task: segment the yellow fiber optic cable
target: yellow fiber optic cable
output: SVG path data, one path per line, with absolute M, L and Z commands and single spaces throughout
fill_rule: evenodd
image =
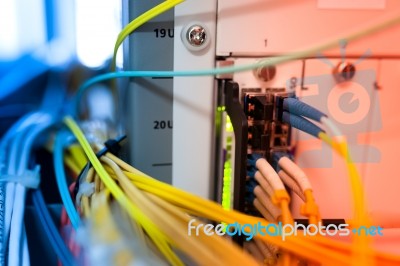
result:
M 119 34 L 115 43 L 113 57 L 111 71 L 115 71 L 116 65 L 116 55 L 119 47 L 127 36 L 129 35 L 139 27 L 148 21 L 157 16 L 167 11 L 177 5 L 181 3 L 186 0 L 167 0 L 162 3 L 154 7 L 141 15 L 132 21 L 126 26 L 124 28 Z
M 64 122 L 69 128 L 78 140 L 93 166 L 106 186 L 114 197 L 131 216 L 132 218 L 137 220 L 153 240 L 155 244 L 171 264 L 176 265 L 182 265 L 181 261 L 172 251 L 166 243 L 166 236 L 158 230 L 154 223 L 145 216 L 140 209 L 135 206 L 127 197 L 105 170 L 86 139 L 83 133 L 71 117 L 65 117 Z
M 264 260 L 264 264 L 269 265 L 275 265 L 277 260 L 275 256 L 275 255 L 264 242 L 259 239 L 254 239 L 254 243 L 256 244 L 258 248 L 265 258 Z
M 125 174 L 132 180 L 138 188 L 158 196 L 191 213 L 217 221 L 247 223 L 255 223 L 260 222 L 264 225 L 268 224 L 263 220 L 232 211 L 225 211 L 218 204 L 205 200 L 152 179 L 108 153 L 107 156 L 117 163 L 121 168 L 125 170 Z M 275 238 L 270 236 L 258 236 L 262 239 L 279 246 L 286 250 L 305 258 L 314 261 L 332 265 L 342 264 L 347 265 L 351 264 L 350 256 L 351 250 L 348 245 L 339 243 L 319 236 L 311 237 L 288 237 L 284 243 L 279 238 Z M 397 263 L 400 262 L 399 256 L 373 251 L 372 256 L 380 261 Z M 332 249 L 333 246 L 337 247 Z
M 366 213 L 365 199 L 361 182 L 361 178 L 353 161 L 348 150 L 348 146 L 346 140 L 342 137 L 336 137 L 332 139 L 325 133 L 321 132 L 319 136 L 323 141 L 332 147 L 341 155 L 344 159 L 349 176 L 350 182 L 351 187 L 354 200 L 354 224 L 356 227 L 363 226 L 369 226 L 369 222 Z M 370 237 L 362 234 L 360 235 L 355 234 L 353 238 L 354 261 L 358 263 L 362 263 L 364 265 L 371 265 L 371 249 L 369 246 L 370 241 Z
M 334 249 L 338 249 L 344 251 L 350 247 L 348 244 L 341 243 L 336 241 L 337 242 L 321 237 L 316 237 L 312 238 L 309 238 L 311 241 L 317 244 L 322 243 L 326 243 L 322 246 L 325 246 L 329 248 L 328 250 L 332 250 L 332 247 L 337 247 Z M 151 187 L 143 187 L 140 183 L 136 184 L 141 187 L 143 189 L 150 191 L 153 189 L 155 184 L 152 182 Z M 170 193 L 173 195 L 179 194 L 179 192 L 174 189 Z M 377 254 L 377 256 L 382 257 L 387 257 L 386 255 L 388 254 L 384 253 L 382 254 Z M 399 257 L 395 256 L 390 259 L 393 259 L 397 261 L 399 261 Z M 169 190 L 164 187 L 161 189 L 164 191 Z M 131 174 L 127 173 L 128 176 L 133 177 L 133 174 Z M 237 221 L 239 221 L 239 219 L 233 218 Z M 159 181 L 154 180 L 150 180 L 153 181 L 157 182 Z M 217 219 L 215 220 L 221 220 L 222 218 Z M 154 191 L 153 193 L 159 193 Z M 223 210 L 219 210 L 220 213 Z M 201 215 L 201 212 L 197 214 Z M 390 254 L 389 257 L 391 257 Z M 165 185 L 167 184 L 162 184 Z M 202 203 L 197 203 L 200 204 Z
M 226 263 L 224 263 L 228 265 L 239 264 L 239 262 L 244 262 L 240 265 L 248 265 L 255 262 L 251 262 L 251 258 L 247 258 L 247 255 L 237 246 L 231 242 L 224 238 L 222 238 L 216 235 L 207 236 L 202 233 L 199 235 L 199 239 L 203 242 L 206 242 L 210 249 L 214 251 L 218 256 L 225 257 Z M 175 215 L 185 221 L 185 230 L 187 225 L 192 218 L 175 206 L 163 200 L 152 194 L 147 193 L 148 197 L 149 197 L 158 204 L 164 209 L 167 210 Z
M 81 168 L 76 163 L 74 159 L 70 155 L 66 155 L 64 158 L 64 162 L 67 167 L 77 176 L 79 175 L 80 171 Z
M 179 247 L 186 252 L 199 263 L 204 263 L 204 265 L 217 265 L 221 263 L 218 259 L 214 257 L 212 252 L 198 246 L 195 242 L 193 238 L 189 238 L 187 234 L 185 236 L 186 230 L 182 232 L 183 231 L 178 230 L 181 222 L 174 219 L 170 215 L 170 214 L 158 207 L 147 198 L 134 186 L 130 182 L 128 178 L 124 176 L 123 172 L 119 169 L 113 161 L 106 157 L 100 159 L 110 166 L 118 177 L 118 180 L 126 194 L 132 201 L 136 203 L 139 208 L 160 228 L 162 228 L 166 235 L 170 235 L 170 239 L 174 239 L 174 243 Z M 185 241 L 184 245 L 181 244 Z
M 191 213 L 194 215 L 207 218 L 212 220 L 225 222 L 226 223 L 233 223 L 237 222 L 241 224 L 256 224 L 259 222 L 264 226 L 268 225 L 265 220 L 249 216 L 232 211 L 226 211 L 222 208 L 216 212 L 198 205 L 196 204 L 192 204 L 179 200 L 178 202 L 174 199 L 174 196 L 167 192 L 163 191 L 153 191 L 152 193 L 157 195 L 167 200 L 179 205 L 182 204 L 191 210 L 198 210 Z M 314 260 L 317 258 L 317 254 L 331 260 L 339 259 L 339 263 L 346 264 L 347 258 L 340 254 L 334 254 L 328 253 L 332 250 L 321 247 L 317 244 L 313 244 L 306 240 L 310 237 L 289 237 L 284 241 L 276 237 L 265 235 L 267 236 L 257 236 L 283 248 L 296 253 L 301 256 L 305 256 L 309 259 Z M 138 187 L 147 191 L 152 191 L 152 187 L 151 187 L 138 183 Z M 308 250 L 309 251 L 305 254 L 304 250 Z
M 86 196 L 82 196 L 81 201 L 81 208 L 83 215 L 85 218 L 86 219 L 90 218 L 90 209 L 89 198 Z
M 202 232 L 198 239 L 203 241 L 197 244 L 196 252 L 194 255 L 198 257 L 198 263 L 206 265 L 211 265 L 205 261 L 205 256 L 200 254 L 201 243 L 208 244 L 202 248 L 207 249 L 207 245 L 212 258 L 223 258 L 223 261 L 218 263 L 219 266 L 223 262 L 224 265 L 231 265 L 236 263 L 243 265 L 253 265 L 254 263 L 250 257 L 246 257 L 243 252 L 236 248 L 232 249 L 232 244 L 218 237 L 214 236 L 204 236 Z M 168 210 L 168 214 L 174 214 L 172 215 L 181 220 L 181 222 L 177 222 L 172 224 L 172 226 L 182 225 L 180 231 L 175 233 L 175 239 L 177 234 L 184 233 L 184 238 L 188 239 L 184 242 L 180 242 L 179 245 L 182 250 L 189 249 L 190 253 L 192 251 L 188 245 L 194 238 L 188 237 L 187 232 L 187 225 L 190 220 L 188 216 L 178 212 L 176 207 L 172 207 L 169 203 L 165 202 L 158 198 L 153 196 L 149 196 L 152 200 L 161 205 L 162 209 L 155 212 L 164 218 L 162 225 L 167 222 L 165 218 L 169 215 L 167 214 L 162 214 L 163 210 Z M 133 186 L 127 177 L 123 177 L 125 180 L 120 184 L 124 183 L 126 187 Z M 153 205 L 153 207 L 147 209 L 155 209 Z M 219 253 L 218 257 L 215 253 Z M 129 187 L 132 189 L 135 187 Z M 162 219 L 157 219 L 160 221 Z
M 99 193 L 93 197 L 93 201 L 95 207 L 91 210 L 91 217 L 93 217 L 92 221 L 94 233 L 94 237 L 96 238 L 91 241 L 101 242 L 99 244 L 106 245 L 113 244 L 117 243 L 123 239 L 122 234 L 114 220 L 109 206 L 106 201 L 109 201 L 109 194 L 107 190 Z M 127 265 L 132 263 L 134 257 L 130 250 L 126 247 L 119 245 L 120 246 L 113 251 L 111 259 L 110 259 L 112 264 L 117 266 L 122 265 Z M 103 228 L 107 228 L 107 230 L 103 230 Z
M 265 258 L 261 252 L 258 248 L 253 241 L 249 241 L 251 242 L 245 242 L 243 246 L 259 263 L 264 263 L 262 262 L 266 259 Z
M 75 144 L 68 147 L 68 153 L 70 153 L 76 164 L 80 169 L 84 169 L 83 168 L 87 162 L 87 158 L 85 155 L 85 154 L 80 146 Z
M 90 216 L 91 205 L 90 200 L 88 196 L 83 195 L 81 199 L 81 210 L 85 218 L 89 218 Z M 81 176 L 82 180 L 86 180 L 84 182 L 88 183 L 92 183 L 94 178 L 94 172 L 93 168 L 89 168 L 89 169 L 86 174 L 86 176 Z

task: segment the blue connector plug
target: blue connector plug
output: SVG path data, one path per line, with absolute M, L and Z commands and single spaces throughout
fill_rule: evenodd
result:
M 249 155 L 248 156 L 248 165 L 254 167 L 256 167 L 256 164 L 257 160 L 263 158 L 260 154 L 251 154 Z
M 323 130 L 303 117 L 298 116 L 294 114 L 291 114 L 285 111 L 286 112 L 283 112 L 282 118 L 283 122 L 287 123 L 294 127 L 311 135 L 317 138 L 319 138 L 318 136 L 320 132 L 324 132 L 324 130 Z

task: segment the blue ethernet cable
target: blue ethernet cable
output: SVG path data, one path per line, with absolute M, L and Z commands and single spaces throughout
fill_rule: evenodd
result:
M 54 148 L 54 155 L 53 157 L 57 184 L 61 197 L 63 203 L 67 214 L 71 221 L 72 226 L 76 229 L 80 226 L 81 220 L 79 215 L 75 207 L 72 199 L 69 193 L 68 185 L 66 180 L 67 180 L 64 168 L 63 151 L 65 142 L 68 138 L 69 135 L 64 131 L 62 131 L 57 133 Z
M 63 240 L 53 221 L 49 212 L 47 208 L 41 191 L 40 189 L 33 191 L 32 196 L 34 207 L 39 218 L 42 226 L 48 239 L 50 242 L 53 249 L 57 256 L 60 260 L 62 264 L 66 266 L 75 265 L 75 259 Z

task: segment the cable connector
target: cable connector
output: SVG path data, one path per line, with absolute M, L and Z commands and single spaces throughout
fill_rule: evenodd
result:
M 282 121 L 289 124 L 295 128 L 296 128 L 309 134 L 317 138 L 319 138 L 319 133 L 324 132 L 322 129 L 308 120 L 302 117 L 295 114 L 292 114 L 284 110 L 282 118 Z
M 255 174 L 257 170 L 254 166 L 250 166 L 248 170 L 247 171 L 247 176 L 252 179 L 254 179 L 255 175 Z
M 284 106 L 284 101 L 288 98 L 296 99 L 295 94 L 293 94 L 295 93 L 284 96 L 282 95 L 277 95 L 275 99 L 275 119 L 282 122 L 282 116 L 285 109 Z
M 319 217 L 319 209 L 318 205 L 314 202 L 305 201 L 307 202 L 302 205 L 301 204 L 300 214 L 306 217 L 312 217 L 310 216 Z
M 271 197 L 272 202 L 276 205 L 279 206 L 282 201 L 290 202 L 290 197 L 286 190 L 276 190 L 272 196 Z
M 255 197 L 254 192 L 255 187 L 258 185 L 255 180 L 248 180 L 250 181 L 246 182 L 246 186 L 245 201 L 250 204 L 251 203 L 253 202 Z
M 40 181 L 40 165 L 36 165 L 36 167 L 32 170 L 28 170 L 23 173 L 24 174 L 18 175 L 4 175 L 0 176 L 0 182 L 9 182 L 18 183 L 22 185 L 27 188 L 35 189 L 39 187 Z
M 305 204 L 302 205 L 300 209 L 300 213 L 304 216 L 308 217 L 310 221 L 310 223 L 316 224 L 317 223 L 320 221 L 320 217 L 319 208 L 314 199 L 313 195 L 312 194 L 312 190 L 310 189 L 308 189 L 304 191 L 304 192 L 306 199 Z
M 256 153 L 249 155 L 248 158 L 248 162 L 249 166 L 254 167 L 256 167 L 256 163 L 259 159 L 264 158 L 259 154 L 254 154 Z
M 291 153 L 279 151 L 277 152 L 274 151 L 272 154 L 271 159 L 271 166 L 276 170 L 274 171 L 278 172 L 282 169 L 281 168 L 279 165 L 279 160 L 283 157 L 287 157 L 291 160 L 294 161 L 294 158 L 292 154 Z

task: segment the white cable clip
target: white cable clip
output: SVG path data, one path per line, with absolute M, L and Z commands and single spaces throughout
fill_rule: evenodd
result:
M 32 170 L 26 170 L 23 174 L 19 175 L 4 175 L 0 176 L 0 182 L 9 182 L 18 183 L 22 185 L 27 188 L 30 188 L 35 189 L 39 187 L 40 181 L 40 165 L 36 165 L 34 169 Z
M 82 196 L 86 196 L 89 197 L 95 192 L 95 187 L 94 183 L 83 182 L 79 184 L 79 188 L 78 192 L 76 196 L 76 205 L 79 206 L 81 201 Z

